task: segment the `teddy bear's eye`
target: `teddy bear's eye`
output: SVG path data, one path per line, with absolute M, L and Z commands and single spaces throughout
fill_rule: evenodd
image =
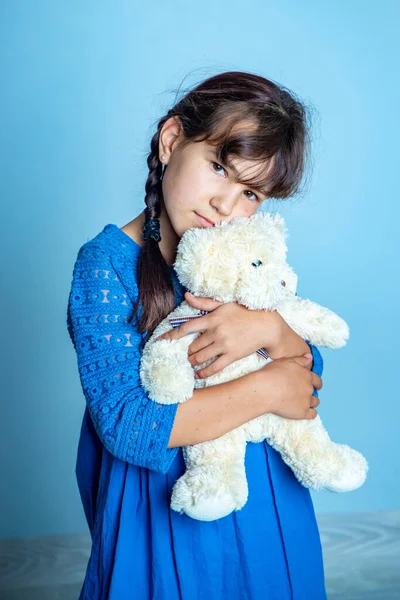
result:
M 257 267 L 261 265 L 262 265 L 262 261 L 261 261 L 258 259 L 251 263 L 252 265 L 253 266 Z
M 286 287 L 286 282 L 283 280 L 281 280 L 281 285 L 285 287 Z

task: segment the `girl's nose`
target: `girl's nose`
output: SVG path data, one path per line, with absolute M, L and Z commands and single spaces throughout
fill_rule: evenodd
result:
M 221 216 L 229 216 L 232 212 L 236 204 L 237 200 L 237 194 L 233 191 L 230 193 L 226 192 L 215 196 L 214 197 L 211 202 L 211 204 L 217 211 Z

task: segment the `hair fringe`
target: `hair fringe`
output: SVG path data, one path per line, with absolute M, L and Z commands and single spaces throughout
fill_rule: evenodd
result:
M 311 159 L 310 114 L 306 106 L 289 90 L 273 81 L 252 73 L 234 71 L 221 73 L 204 80 L 186 93 L 158 122 L 156 131 L 151 140 L 147 161 L 149 172 L 145 187 L 145 224 L 151 219 L 159 219 L 163 202 L 162 185 L 162 164 L 158 156 L 160 133 L 167 120 L 172 117 L 178 117 L 183 131 L 182 147 L 194 142 L 206 140 L 216 146 L 218 156 L 224 164 L 230 155 L 260 163 L 261 168 L 258 177 L 242 182 L 264 190 L 267 198 L 285 199 L 299 194 Z M 138 276 L 139 294 L 134 310 L 134 315 L 142 304 L 139 330 L 142 334 L 147 331 L 146 342 L 157 326 L 176 306 L 175 292 L 169 266 L 161 253 L 158 242 L 150 238 L 144 241 L 138 264 Z

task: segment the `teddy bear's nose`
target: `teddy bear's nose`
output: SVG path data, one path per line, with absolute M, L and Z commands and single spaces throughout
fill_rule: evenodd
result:
M 281 285 L 285 287 L 286 286 L 286 282 L 283 280 L 281 280 Z
M 262 261 L 258 259 L 256 260 L 253 262 L 252 261 L 252 266 L 258 267 L 259 266 L 262 264 Z

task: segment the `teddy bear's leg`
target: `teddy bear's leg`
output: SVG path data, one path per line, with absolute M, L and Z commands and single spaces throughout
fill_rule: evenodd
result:
M 368 469 L 368 463 L 362 454 L 344 444 L 338 444 L 331 441 L 319 415 L 314 420 L 289 420 L 270 413 L 261 417 L 265 425 L 265 436 L 269 444 L 279 451 L 283 459 L 293 471 L 297 478 L 304 486 L 314 490 L 326 490 L 338 493 L 355 490 L 364 483 Z
M 187 470 L 176 482 L 173 488 L 171 500 L 171 508 L 177 512 L 184 513 L 195 519 L 207 521 L 215 520 L 226 516 L 235 510 L 241 509 L 246 503 L 248 496 L 248 488 L 245 470 L 245 460 L 246 440 L 240 427 L 216 439 L 195 445 L 183 447 L 183 453 Z
M 188 359 L 188 348 L 199 334 L 194 332 L 179 339 L 154 341 L 145 345 L 141 358 L 140 375 L 143 384 L 151 399 L 162 404 L 170 404 L 183 402 L 192 397 L 195 383 L 194 370 Z

